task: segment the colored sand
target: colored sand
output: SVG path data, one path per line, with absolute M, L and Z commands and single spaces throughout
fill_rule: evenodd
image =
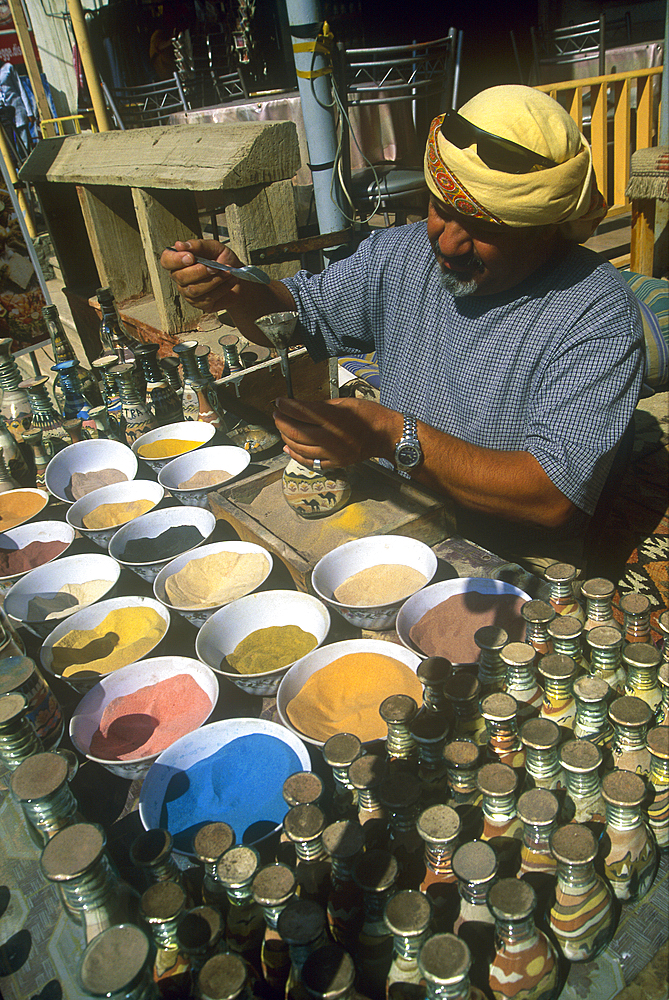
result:
M 287 713 L 291 722 L 298 730 L 311 738 L 324 742 L 331 736 L 341 732 L 354 733 L 362 742 L 385 737 L 387 731 L 378 709 L 387 696 L 405 694 L 414 698 L 418 705 L 422 704 L 422 686 L 414 671 L 398 660 L 383 654 L 366 652 L 348 654 L 339 658 L 312 674 L 297 695 L 287 704 Z
M 96 470 L 84 473 L 74 472 L 66 491 L 75 501 L 96 490 L 105 486 L 120 482 L 127 482 L 128 478 L 126 474 L 116 469 L 110 469 Z
M 15 575 L 21 573 L 50 561 L 66 549 L 69 543 L 61 540 L 52 540 L 47 542 L 35 541 L 30 542 L 21 549 L 0 549 L 0 576 Z
M 167 626 L 163 618 L 152 608 L 145 606 L 130 606 L 112 611 L 93 629 L 77 629 L 67 633 L 52 646 L 53 671 L 67 678 L 81 673 L 87 675 L 109 673 L 146 655 L 162 637 Z
M 398 564 L 382 564 L 364 569 L 352 575 L 335 589 L 333 595 L 338 602 L 350 606 L 372 606 L 393 603 L 409 597 L 427 583 L 427 576 L 412 567 Z
M 165 438 L 138 446 L 137 450 L 140 457 L 157 459 L 175 456 L 191 451 L 200 446 L 202 442 L 197 440 L 177 439 Z
M 194 607 L 209 607 L 226 604 L 247 594 L 260 585 L 268 571 L 268 559 L 261 553 L 241 553 L 229 551 L 223 551 L 190 560 L 181 570 L 165 579 L 165 592 L 168 602 L 175 607 L 187 608 Z
M 8 491 L 0 494 L 0 531 L 5 531 L 28 520 L 42 509 L 45 505 L 45 498 L 36 493 Z
M 222 470 L 200 470 L 188 479 L 178 484 L 179 489 L 195 490 L 196 489 L 206 488 L 216 484 L 221 483 L 231 478 L 231 474 Z
M 191 525 L 182 525 L 170 527 L 156 537 L 139 537 L 128 540 L 120 556 L 125 562 L 136 563 L 159 561 L 172 558 L 196 546 L 202 542 L 204 537 L 196 527 Z
M 155 501 L 143 498 L 134 501 L 117 503 L 102 504 L 81 517 L 83 526 L 89 529 L 101 529 L 124 524 L 146 513 L 155 506 Z
M 111 581 L 107 579 L 101 579 L 63 585 L 58 592 L 50 595 L 39 595 L 32 598 L 28 604 L 27 615 L 27 621 L 41 621 L 63 617 L 82 607 L 93 603 L 110 590 Z
M 303 768 L 299 758 L 287 744 L 275 737 L 262 734 L 249 734 L 233 740 L 208 757 L 173 775 L 167 786 L 159 820 L 160 827 L 169 831 L 174 839 L 174 848 L 192 852 L 192 840 L 199 828 L 209 822 L 225 821 L 233 828 L 238 843 L 249 843 L 270 832 L 282 821 L 288 807 L 282 795 L 283 783 L 288 776 Z
M 525 626 L 520 609 L 527 599 L 513 594 L 482 594 L 476 591 L 469 591 L 462 594 L 456 594 L 427 611 L 410 630 L 410 639 L 426 656 L 442 656 L 454 663 L 468 663 L 477 661 L 480 651 L 474 640 L 474 635 L 479 628 L 490 625 L 503 629 L 508 633 L 510 642 L 523 639 Z
M 197 682 L 189 674 L 178 674 L 114 699 L 104 709 L 98 728 L 92 736 L 89 749 L 90 755 L 107 760 L 128 760 L 161 752 L 182 736 L 194 730 L 206 719 L 212 708 L 210 699 Z
M 274 670 L 291 663 L 303 656 L 317 646 L 316 637 L 295 625 L 265 627 L 252 633 L 238 643 L 233 652 L 229 653 L 220 666 L 222 670 L 230 668 L 240 674 L 259 673 Z

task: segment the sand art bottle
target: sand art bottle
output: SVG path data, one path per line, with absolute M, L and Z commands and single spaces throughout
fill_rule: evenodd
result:
M 424 863 L 425 867 L 425 874 L 419 888 L 428 895 L 433 905 L 434 925 L 436 930 L 452 929 L 452 923 L 458 907 L 457 879 L 452 867 L 452 857 L 459 843 L 461 823 L 458 813 L 450 806 L 438 804 L 427 808 L 421 813 L 417 822 L 417 830 L 425 845 Z
M 46 468 L 50 461 L 50 457 L 47 452 L 43 443 L 43 431 L 39 428 L 32 427 L 25 431 L 23 440 L 32 450 L 35 473 L 35 480 L 34 485 L 38 488 L 45 488 L 45 476 Z
M 508 633 L 503 629 L 493 626 L 484 626 L 476 631 L 474 638 L 476 644 L 480 650 L 478 670 L 478 678 L 481 684 L 481 690 L 482 696 L 498 691 L 502 691 L 506 678 L 507 667 L 499 654 L 509 641 Z
M 602 752 L 596 744 L 586 739 L 575 739 L 562 744 L 559 750 L 560 759 L 567 783 L 567 788 L 562 808 L 563 819 L 569 822 L 589 825 L 592 831 L 599 839 L 606 821 L 606 807 L 601 792 L 601 782 L 599 770 L 602 763 Z
M 362 893 L 353 877 L 353 865 L 363 850 L 365 843 L 364 830 L 357 821 L 339 820 L 326 827 L 323 833 L 323 844 L 331 863 L 331 887 L 327 902 L 327 916 L 330 933 L 334 940 L 348 951 L 354 946 L 361 928 L 364 914 Z
M 538 599 L 525 602 L 521 608 L 521 614 L 526 624 L 526 630 L 525 641 L 531 644 L 540 655 L 545 655 L 553 651 L 548 633 L 548 626 L 555 618 L 556 612 L 552 605 Z
M 485 722 L 488 736 L 487 753 L 489 760 L 504 763 L 515 768 L 522 768 L 525 763 L 525 752 L 519 737 L 517 718 L 518 706 L 515 698 L 503 692 L 496 692 L 481 700 L 481 714 Z
M 182 380 L 183 390 L 182 399 L 183 420 L 197 420 L 200 406 L 197 394 L 192 383 L 200 380 L 200 375 L 195 357 L 195 352 L 198 342 L 194 340 L 188 340 L 175 345 L 174 352 L 182 365 Z
M 482 806 L 484 821 L 481 839 L 493 846 L 499 861 L 499 877 L 511 877 L 516 875 L 520 864 L 520 852 L 522 843 L 523 825 L 517 814 L 515 794 L 518 783 L 518 777 L 515 771 L 507 765 L 499 763 L 489 763 L 480 768 L 477 777 L 477 783 L 482 795 Z
M 329 738 L 325 743 L 322 751 L 324 760 L 332 770 L 334 782 L 334 794 L 332 805 L 334 815 L 351 818 L 357 818 L 357 791 L 350 781 L 348 773 L 350 767 L 357 758 L 362 755 L 362 744 L 358 737 L 347 733 L 339 733 Z
M 472 740 L 452 740 L 444 747 L 443 756 L 446 767 L 449 797 L 448 804 L 455 809 L 461 820 L 461 836 L 464 841 L 480 836 L 483 820 L 481 805 L 481 796 L 477 784 L 476 777 L 480 761 L 480 749 Z
M 650 755 L 646 747 L 646 735 L 653 718 L 651 710 L 646 702 L 632 696 L 624 696 L 613 701 L 609 709 L 609 716 L 614 728 L 614 736 L 611 751 L 615 768 L 634 772 L 646 779 L 650 772 Z
M 644 595 L 633 593 L 629 593 L 620 598 L 619 606 L 624 616 L 625 639 L 627 643 L 642 642 L 647 643 L 651 642 L 650 622 L 651 604 L 649 598 Z
M 662 659 L 664 663 L 669 663 L 669 610 L 665 610 L 658 616 L 656 624 L 657 630 L 661 637 L 658 642 L 658 648 L 660 648 L 662 653 Z
M 371 825 L 364 833 L 369 844 L 369 837 L 375 837 L 378 843 L 384 843 L 387 838 L 387 812 L 380 801 L 378 793 L 381 782 L 385 776 L 385 759 L 375 754 L 366 754 L 353 761 L 348 770 L 349 781 L 357 792 L 358 804 L 357 817 L 361 826 Z
M 648 807 L 648 819 L 650 827 L 655 836 L 659 850 L 667 850 L 669 846 L 669 726 L 663 725 L 655 727 L 648 732 L 646 744 L 650 755 L 651 761 L 649 781 L 651 788 L 651 801 Z
M 388 835 L 386 847 L 395 857 L 398 863 L 397 889 L 413 888 L 423 876 L 423 843 L 416 829 L 416 821 L 419 809 L 421 787 L 414 774 L 407 771 L 397 771 L 386 776 L 379 786 L 379 799 L 388 813 Z
M 379 713 L 387 728 L 386 746 L 387 762 L 391 768 L 395 763 L 405 766 L 414 766 L 417 761 L 417 747 L 410 730 L 410 726 L 418 711 L 418 707 L 415 700 L 407 695 L 400 694 L 387 697 L 381 704 L 379 708 Z
M 114 439 L 125 443 L 123 409 L 117 384 L 115 378 L 110 371 L 119 365 L 119 358 L 115 355 L 105 355 L 91 362 L 93 369 L 100 372 L 102 379 L 102 393 L 107 414 L 108 424 L 112 432 L 110 436 Z
M 533 916 L 537 903 L 536 893 L 527 881 L 519 879 L 502 879 L 491 887 L 488 897 L 488 905 L 495 919 L 496 931 L 496 954 L 491 967 L 490 988 L 496 1000 L 512 1000 L 520 995 L 526 1000 L 554 1000 L 559 990 L 557 956 L 547 936 L 536 927 Z
M 42 442 L 50 458 L 54 456 L 57 452 L 71 443 L 71 439 L 63 427 L 63 421 L 50 402 L 47 389 L 48 381 L 47 375 L 24 380 L 19 386 L 28 392 L 32 413 L 32 428 L 42 429 Z
M 586 675 L 577 679 L 573 685 L 573 689 L 576 705 L 576 715 L 574 723 L 574 736 L 579 739 L 587 739 L 603 748 L 609 748 L 613 737 L 613 730 L 608 717 L 608 701 L 612 694 L 611 688 L 602 677 Z
M 61 707 L 43 677 L 34 660 L 22 654 L 23 650 L 18 647 L 15 634 L 4 613 L 0 609 L 0 696 L 12 692 L 19 692 L 25 697 L 28 708 L 28 716 L 45 750 L 55 749 L 60 743 L 64 732 L 64 722 Z
M 301 1000 L 306 995 L 301 982 L 301 975 L 304 964 L 311 953 L 326 944 L 326 917 L 323 908 L 311 900 L 296 898 L 285 907 L 279 916 L 277 927 L 282 940 L 288 945 L 291 964 L 285 995 L 287 1000 Z
M 574 583 L 576 576 L 576 568 L 572 565 L 565 563 L 554 563 L 544 571 L 544 577 L 550 586 L 549 602 L 558 615 L 567 615 L 576 619 L 585 624 L 585 614 L 583 608 L 576 598 L 574 591 Z
M 111 368 L 110 373 L 115 378 L 121 400 L 123 419 L 125 424 L 124 431 L 125 443 L 131 445 L 143 434 L 158 427 L 158 421 L 145 404 L 144 398 L 145 388 L 141 392 L 134 379 L 134 366 L 130 364 L 122 364 Z
M 147 404 L 161 427 L 172 423 L 181 422 L 183 418 L 180 399 L 164 379 L 147 382 Z
M 235 833 L 228 823 L 221 822 L 207 823 L 199 829 L 193 839 L 193 853 L 203 867 L 202 889 L 201 893 L 203 903 L 217 908 L 225 918 L 228 908 L 228 898 L 225 886 L 220 881 L 217 876 L 216 864 L 219 858 L 235 844 Z
M 32 838 L 41 848 L 63 828 L 83 820 L 78 811 L 78 804 L 69 786 L 68 762 L 65 757 L 55 751 L 35 754 L 23 761 L 10 777 L 10 788 L 12 796 L 21 807 Z
M 503 686 L 503 691 L 515 698 L 518 706 L 517 716 L 519 726 L 527 720 L 538 716 L 543 702 L 543 691 L 537 681 L 535 672 L 536 650 L 529 642 L 513 642 L 508 644 L 500 651 L 500 658 L 505 665 L 507 673 Z
M 295 871 L 299 887 L 299 897 L 310 899 L 316 902 L 325 910 L 330 889 L 330 862 L 323 844 L 322 835 L 326 825 L 325 815 L 319 807 L 313 804 L 307 803 L 295 806 L 288 810 L 283 821 L 283 830 L 294 846 L 296 860 Z
M 544 875 L 555 876 L 557 864 L 550 850 L 550 837 L 557 825 L 559 808 L 558 800 L 552 792 L 546 789 L 536 788 L 523 793 L 518 800 L 518 815 L 523 824 L 523 841 L 520 858 L 520 866 L 517 878 L 531 876 L 530 880 L 535 887 L 546 885 L 546 879 L 531 877 Z
M 383 917 L 387 901 L 393 893 L 398 869 L 397 862 L 393 855 L 384 850 L 370 850 L 359 856 L 354 865 L 354 877 L 363 894 L 364 912 L 364 921 L 353 956 L 359 975 L 359 984 L 362 991 L 374 1000 L 384 997 L 386 981 L 392 957 L 393 941 Z
M 307 996 L 316 1000 L 367 1000 L 354 987 L 356 972 L 351 955 L 336 944 L 328 943 L 313 951 L 304 964 L 302 971 L 302 983 Z
M 262 912 L 253 899 L 251 887 L 254 878 L 260 868 L 260 856 L 254 848 L 244 845 L 238 845 L 230 848 L 219 858 L 215 865 L 216 879 L 225 886 L 229 902 L 229 907 L 226 919 L 225 937 L 229 949 L 241 955 L 257 970 L 260 965 L 260 951 L 265 925 Z
M 31 487 L 35 485 L 35 477 L 30 472 L 23 453 L 22 448 L 10 432 L 4 417 L 0 413 L 0 445 L 10 475 L 20 486 Z M 22 438 L 25 443 L 25 430 Z
M 13 691 L 0 697 L 0 759 L 6 768 L 13 771 L 25 760 L 37 753 L 41 753 L 44 747 L 29 717 L 29 705 L 23 694 L 17 691 Z
M 542 788 L 554 791 L 559 801 L 564 796 L 559 793 L 566 789 L 566 779 L 561 767 L 558 751 L 561 737 L 560 730 L 556 723 L 547 719 L 529 719 L 520 729 L 520 738 L 526 753 L 526 769 L 525 788 Z
M 13 342 L 11 338 L 1 338 L 0 343 L 0 412 L 6 421 L 8 429 L 18 444 L 23 440 L 23 433 L 30 425 L 32 417 L 32 410 L 26 388 L 21 386 L 22 375 L 10 350 Z
M 557 862 L 557 883 L 549 917 L 549 925 L 565 958 L 572 962 L 591 961 L 607 947 L 613 935 L 616 924 L 616 912 L 612 893 L 608 886 L 595 871 L 594 863 L 598 850 L 594 835 L 586 826 L 573 823 L 555 830 L 551 838 L 551 849 Z
M 487 739 L 486 724 L 479 709 L 479 704 L 481 696 L 481 684 L 477 677 L 465 670 L 459 670 L 448 678 L 444 684 L 444 693 L 451 703 L 454 713 L 454 723 L 451 734 L 452 739 L 468 739 L 480 746 L 484 745 Z
M 486 995 L 470 983 L 469 973 L 472 961 L 470 952 L 464 941 L 450 933 L 434 934 L 425 944 L 419 954 L 418 964 L 425 983 L 427 1000 L 485 1000 Z
M 613 615 L 612 606 L 612 601 L 616 588 L 612 582 L 603 578 L 592 578 L 581 585 L 581 593 L 586 599 L 586 619 L 583 631 L 588 632 L 592 627 L 605 626 L 620 628 Z
M 630 902 L 643 897 L 652 884 L 657 864 L 657 847 L 654 836 L 642 817 L 641 805 L 646 796 L 646 787 L 642 777 L 629 771 L 614 770 L 602 779 L 602 794 L 606 804 L 607 823 L 606 830 L 610 847 L 604 859 L 604 873 L 618 899 Z
M 262 910 L 266 925 L 261 951 L 261 968 L 263 976 L 268 985 L 280 996 L 284 994 L 290 971 L 290 959 L 288 945 L 281 937 L 277 928 L 278 918 L 285 908 L 295 897 L 297 883 L 294 872 L 286 865 L 279 862 L 262 867 L 253 880 L 252 887 L 253 899 Z
M 251 1000 L 256 996 L 265 996 L 264 990 L 256 992 L 258 981 L 253 970 L 248 966 L 240 956 L 232 953 L 215 954 L 207 959 L 195 977 L 196 983 L 195 990 L 190 996 L 203 1000 Z
M 387 928 L 393 936 L 393 955 L 386 981 L 386 995 L 394 1000 L 408 1000 L 412 997 L 421 998 L 422 992 L 419 988 L 421 974 L 418 968 L 418 954 L 428 936 L 432 910 L 429 898 L 419 891 L 405 889 L 398 892 L 385 904 L 384 919 Z
M 427 805 L 436 801 L 443 801 L 448 795 L 447 770 L 443 755 L 450 726 L 449 717 L 439 712 L 420 710 L 411 723 L 410 729 L 418 750 L 418 778 L 423 802 Z
M 658 669 L 657 682 L 662 694 L 662 700 L 658 708 L 656 716 L 659 725 L 669 725 L 669 662 L 663 662 Z
M 458 879 L 460 902 L 459 913 L 454 922 L 453 930 L 466 944 L 477 960 L 471 975 L 472 982 L 482 990 L 487 989 L 491 964 L 495 954 L 494 931 L 494 919 L 487 905 L 487 898 L 490 887 L 497 878 L 498 870 L 498 861 L 494 848 L 484 841 L 474 841 L 460 846 L 453 855 L 453 869 Z
M 282 789 L 282 796 L 289 808 L 308 804 L 319 805 L 323 796 L 323 783 L 320 777 L 313 772 L 299 771 L 290 776 L 284 781 Z M 296 863 L 296 855 L 294 843 L 284 829 L 280 835 L 280 840 L 276 854 L 276 860 L 294 867 Z
M 616 628 L 605 626 L 600 626 L 590 630 L 585 637 L 590 649 L 590 671 L 591 675 L 603 678 L 612 690 L 619 695 L 623 695 L 627 680 L 622 663 L 622 649 L 624 638 L 621 632 Z
M 182 888 L 174 882 L 164 881 L 150 886 L 141 896 L 139 909 L 142 920 L 148 929 L 155 947 L 155 955 L 153 963 L 153 980 L 157 983 L 160 996 L 177 1000 L 188 995 L 191 984 L 190 962 L 188 958 L 180 949 L 177 934 L 177 928 L 186 911 L 186 898 Z
M 450 725 L 452 718 L 452 711 L 444 690 L 444 684 L 452 672 L 452 666 L 449 660 L 443 657 L 436 656 L 423 659 L 419 665 L 416 672 L 419 680 L 423 686 L 423 701 L 418 715 L 427 713 L 443 716 Z
M 549 625 L 547 629 L 552 645 L 554 654 L 561 654 L 569 656 L 574 660 L 577 675 L 588 671 L 588 665 L 583 653 L 583 646 L 585 630 L 583 624 L 575 618 L 565 615 L 558 615 Z
M 625 690 L 625 694 L 634 696 L 641 699 L 647 703 L 656 719 L 662 700 L 662 692 L 657 681 L 657 674 L 662 658 L 660 651 L 652 643 L 636 642 L 624 645 L 622 653 L 622 661 L 627 674 L 627 682 Z
M 103 930 L 86 948 L 79 964 L 78 975 L 80 987 L 86 996 L 105 997 L 111 1000 L 155 1000 L 161 996 L 152 974 L 152 952 L 150 940 L 141 928 L 128 923 L 123 923 Z M 122 965 L 118 959 L 122 954 L 123 960 Z
M 224 922 L 218 910 L 205 905 L 201 905 L 187 911 L 182 917 L 178 924 L 176 933 L 178 946 L 180 950 L 190 964 L 192 977 L 196 978 L 206 961 L 214 955 L 226 949 L 224 935 Z
M 574 660 L 571 656 L 560 653 L 552 653 L 542 658 L 539 664 L 538 669 L 542 678 L 544 694 L 540 712 L 540 718 L 552 721 L 558 725 L 563 733 L 567 732 L 571 737 L 576 715 L 576 704 L 573 692 L 573 683 L 576 673 L 576 665 Z
M 20 484 L 11 475 L 4 453 L 4 449 L 0 446 L 0 492 L 8 492 L 19 488 Z
M 173 838 L 167 830 L 157 828 L 147 830 L 138 836 L 130 846 L 130 857 L 133 864 L 143 873 L 146 885 L 151 885 L 161 881 L 169 881 L 177 883 L 184 890 L 188 907 L 197 903 L 197 894 L 193 885 L 189 883 L 187 874 L 178 867 L 172 854 Z
M 158 360 L 159 367 L 162 372 L 161 378 L 165 378 L 169 385 L 174 391 L 180 400 L 183 393 L 183 388 L 179 372 L 180 362 L 178 358 L 173 355 L 171 355 Z

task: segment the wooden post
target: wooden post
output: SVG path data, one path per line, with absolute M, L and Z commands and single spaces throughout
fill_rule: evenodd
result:
M 24 60 L 35 98 L 41 120 L 52 118 L 52 114 L 45 92 L 30 36 L 27 22 L 22 5 L 20 0 L 8 0 Z M 46 136 L 56 136 L 56 129 L 54 123 L 50 123 L 45 126 Z

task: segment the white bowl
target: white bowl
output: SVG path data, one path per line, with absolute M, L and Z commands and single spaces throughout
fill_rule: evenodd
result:
M 129 596 L 101 601 L 82 609 L 57 626 L 43 643 L 40 652 L 40 660 L 44 668 L 50 675 L 59 677 L 72 688 L 83 693 L 87 692 L 101 680 L 103 676 L 108 676 L 115 671 L 104 674 L 84 671 L 68 677 L 63 677 L 53 670 L 53 645 L 73 630 L 93 630 L 113 611 L 131 607 L 149 607 L 161 617 L 165 626 L 164 631 L 151 648 L 137 661 L 129 662 L 140 662 L 152 653 L 163 640 L 169 628 L 171 618 L 168 610 L 153 598 Z
M 267 559 L 267 570 L 262 580 L 253 588 L 249 588 L 249 592 L 256 590 L 263 584 L 272 569 L 273 561 L 271 554 L 260 546 L 253 543 L 238 541 L 225 541 L 213 543 L 200 547 L 175 558 L 160 570 L 154 581 L 153 588 L 156 598 L 167 607 L 175 611 L 199 628 L 223 605 L 219 604 L 208 606 L 186 608 L 174 606 L 168 601 L 165 591 L 165 580 L 182 569 L 190 560 L 225 551 L 241 553 L 260 553 Z
M 209 718 L 216 704 L 219 691 L 218 681 L 212 671 L 200 661 L 189 657 L 175 656 L 163 656 L 145 659 L 131 664 L 101 678 L 80 701 L 70 721 L 69 733 L 76 750 L 90 760 L 100 764 L 112 773 L 124 778 L 133 779 L 144 777 L 161 752 L 124 760 L 111 760 L 93 756 L 90 752 L 91 740 L 98 729 L 104 712 L 113 700 L 180 674 L 187 674 L 197 683 L 210 700 L 210 708 L 197 724 L 198 729 Z
M 176 557 L 173 555 L 150 562 L 132 563 L 122 558 L 121 554 L 129 541 L 138 538 L 155 538 L 171 527 L 178 526 L 193 526 L 198 529 L 202 536 L 201 540 L 183 551 L 191 551 L 206 542 L 216 528 L 216 518 L 210 511 L 197 508 L 190 510 L 180 506 L 151 511 L 131 521 L 116 531 L 109 544 L 109 553 L 122 567 L 126 567 L 151 584 L 161 569 Z
M 212 440 L 216 432 L 215 425 L 201 421 L 184 420 L 166 425 L 145 433 L 135 440 L 132 445 L 132 450 L 136 457 L 147 463 L 155 472 L 159 472 L 166 464 L 185 453 L 181 452 L 161 458 L 148 458 L 141 455 L 139 448 L 163 439 L 173 439 L 197 442 L 196 448 L 200 448 Z
M 129 482 L 135 478 L 138 466 L 136 457 L 127 445 L 108 439 L 99 438 L 78 442 L 68 446 L 56 454 L 48 464 L 45 474 L 45 481 L 48 491 L 59 499 L 69 504 L 74 502 L 67 492 L 73 472 L 83 473 L 114 469 L 124 474 Z
M 207 508 L 207 499 L 208 495 L 242 474 L 249 464 L 251 456 L 245 449 L 230 445 L 219 445 L 187 453 L 171 461 L 160 470 L 158 480 L 161 485 L 183 504 Z M 180 489 L 178 483 L 187 481 L 199 471 L 222 470 L 229 474 L 229 478 L 221 480 L 209 486 L 192 489 Z
M 409 667 L 412 671 L 416 672 L 422 658 L 410 650 L 396 643 L 373 639 L 352 639 L 321 646 L 295 662 L 281 680 L 277 694 L 277 710 L 283 725 L 300 737 L 304 741 L 316 746 L 324 746 L 323 742 L 312 738 L 302 733 L 293 726 L 288 716 L 287 709 L 288 704 L 299 692 L 310 677 L 319 670 L 341 657 L 356 653 L 376 653 L 394 658 Z
M 224 671 L 220 666 L 222 658 L 233 651 L 242 640 L 255 631 L 273 626 L 296 625 L 315 636 L 318 648 L 326 638 L 330 627 L 330 616 L 326 608 L 318 599 L 303 593 L 287 590 L 271 590 L 255 593 L 241 598 L 225 606 L 211 616 L 198 632 L 195 645 L 196 655 L 217 673 L 225 677 L 242 690 L 258 696 L 272 696 L 276 694 L 281 679 L 292 664 L 266 672 L 250 674 L 241 674 Z
M 0 549 L 14 549 L 19 550 L 25 548 L 29 543 L 34 541 L 47 543 L 53 541 L 58 541 L 66 543 L 66 547 L 58 554 L 33 567 L 35 569 L 65 555 L 75 537 L 75 530 L 69 525 L 61 521 L 43 521 L 32 523 L 24 524 L 0 534 Z M 32 569 L 27 569 L 21 572 L 0 577 L 0 593 L 9 590 L 17 580 L 26 575 Z
M 100 579 L 107 580 L 109 585 L 107 589 L 97 600 L 103 600 L 117 583 L 120 575 L 120 566 L 107 555 L 92 553 L 84 553 L 62 557 L 35 569 L 20 578 L 6 594 L 4 600 L 4 608 L 14 626 L 23 626 L 29 631 L 43 640 L 60 624 L 69 619 L 69 615 L 47 620 L 31 620 L 27 618 L 29 603 L 34 596 L 48 597 L 58 593 L 65 584 L 85 583 Z M 77 613 L 89 604 L 74 606 L 70 615 Z
M 204 821 L 194 816 L 193 833 L 180 837 L 181 832 L 171 828 L 162 809 L 171 779 L 194 765 L 209 758 L 222 748 L 238 738 L 252 735 L 269 736 L 281 741 L 295 753 L 298 762 L 295 770 L 311 771 L 311 763 L 309 753 L 301 738 L 277 724 L 260 719 L 238 718 L 211 723 L 177 741 L 159 756 L 144 779 L 139 798 L 139 815 L 145 830 L 159 828 L 168 829 L 174 840 L 174 849 L 179 853 L 192 854 L 192 836 L 205 821 L 225 821 L 234 826 L 232 819 L 223 806 L 220 815 L 209 815 Z M 277 777 L 274 788 L 266 779 L 262 794 L 250 798 L 258 808 L 256 814 L 271 822 L 271 829 L 266 825 L 254 835 L 253 831 L 244 839 L 245 830 L 235 830 L 237 843 L 258 844 L 277 831 L 288 808 L 282 797 L 281 792 L 286 775 Z M 266 759 L 255 757 L 249 763 L 257 762 L 259 782 L 267 774 Z M 268 816 L 263 813 L 263 805 L 271 798 L 277 808 L 276 815 Z M 226 774 L 220 774 L 221 781 Z
M 312 571 L 311 584 L 316 594 L 347 621 L 356 627 L 372 630 L 386 630 L 392 628 L 400 608 L 408 598 L 380 605 L 362 606 L 350 606 L 337 601 L 334 597 L 334 591 L 351 576 L 368 568 L 385 564 L 396 564 L 410 567 L 422 573 L 426 578 L 426 586 L 434 576 L 438 563 L 436 555 L 429 546 L 418 540 L 400 535 L 375 535 L 352 540 L 335 548 L 320 559 Z
M 474 591 L 483 594 L 512 594 L 530 601 L 530 596 L 520 589 L 503 581 L 489 578 L 468 577 L 439 582 L 423 589 L 411 597 L 402 607 L 397 617 L 396 629 L 399 638 L 409 650 L 418 650 L 410 637 L 410 629 L 432 608 L 455 595 Z M 473 633 L 480 627 L 474 624 Z M 418 651 L 421 656 L 426 655 Z
M 127 521 L 123 523 L 95 529 L 85 527 L 83 521 L 85 516 L 103 504 L 126 503 L 142 500 L 150 501 L 154 507 L 161 502 L 164 496 L 164 490 L 159 484 L 149 480 L 138 479 L 127 482 L 111 484 L 89 493 L 71 505 L 66 512 L 66 519 L 80 534 L 105 550 L 107 550 L 111 539 Z
M 36 495 L 40 503 L 38 507 L 32 513 L 20 518 L 12 524 L 11 528 L 6 528 L 7 531 L 12 530 L 26 523 L 32 522 L 35 518 L 39 516 L 49 502 L 50 498 L 49 493 L 45 490 L 37 488 L 21 488 L 13 490 L 6 491 L 1 495 L 3 499 L 18 497 L 21 499 L 24 494 Z M 2 520 L 0 517 L 0 530 L 2 530 Z M 0 500 L 0 510 L 3 504 Z

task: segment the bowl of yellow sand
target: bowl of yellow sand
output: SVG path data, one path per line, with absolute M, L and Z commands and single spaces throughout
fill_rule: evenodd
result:
M 353 639 L 321 646 L 294 663 L 282 679 L 277 694 L 277 710 L 283 724 L 307 742 L 321 746 L 333 735 L 344 731 L 355 735 L 364 742 L 386 737 L 387 729 L 379 713 L 379 705 L 390 695 L 405 694 L 414 698 L 418 706 L 422 705 L 423 688 L 415 673 L 422 659 L 402 645 L 373 639 Z
M 264 582 L 271 571 L 273 564 L 272 556 L 262 547 L 253 543 L 238 541 L 225 541 L 205 545 L 177 557 L 160 571 L 154 581 L 153 588 L 155 597 L 169 609 L 176 612 L 199 628 L 220 608 L 258 589 Z
M 133 480 L 137 473 L 138 464 L 135 456 L 127 445 L 108 439 L 92 439 L 78 442 L 63 449 L 53 457 L 46 468 L 45 483 L 49 492 L 62 501 L 71 504 L 92 491 L 114 483 L 122 483 Z
M 333 549 L 319 560 L 312 573 L 311 584 L 316 595 L 355 627 L 372 630 L 387 630 L 393 628 L 399 609 L 406 600 L 430 582 L 437 570 L 437 557 L 429 546 L 415 539 L 399 535 L 377 535 L 355 539 Z
M 216 704 L 219 691 L 218 679 L 206 665 L 193 658 L 169 655 L 149 658 L 128 665 L 102 677 L 79 702 L 70 721 L 70 736 L 77 751 L 120 777 L 135 779 L 144 777 L 159 754 L 178 739 L 196 730 L 208 720 Z
M 242 448 L 230 445 L 220 445 L 201 449 L 181 456 L 165 465 L 159 473 L 158 480 L 164 488 L 169 491 L 181 504 L 208 508 L 208 495 L 223 485 L 241 475 L 250 463 L 250 453 Z
M 138 479 L 128 482 L 118 483 L 103 487 L 88 494 L 77 501 L 66 511 L 66 521 L 82 535 L 106 551 L 113 536 L 122 526 L 154 509 L 164 498 L 164 490 L 159 484 L 148 480 Z
M 159 473 L 164 466 L 179 456 L 189 453 L 206 445 L 213 439 L 216 432 L 215 426 L 209 423 L 188 420 L 169 424 L 141 435 L 132 445 L 132 452 L 148 464 L 154 472 Z
M 3 607 L 14 627 L 24 627 L 30 632 L 41 639 L 45 638 L 65 619 L 86 607 L 109 596 L 120 577 L 120 566 L 107 555 L 95 553 L 83 553 L 61 557 L 31 571 L 19 579 L 5 595 Z
M 81 610 L 53 630 L 42 645 L 40 655 L 42 665 L 48 673 L 61 678 L 75 690 L 83 693 L 91 689 L 102 677 L 130 664 L 143 659 L 153 652 L 164 637 L 170 625 L 170 615 L 167 609 L 152 598 L 128 596 L 102 601 Z
M 330 615 L 321 601 L 307 594 L 288 590 L 268 590 L 243 597 L 225 606 L 211 616 L 198 632 L 195 647 L 197 656 L 214 670 L 248 693 L 260 696 L 276 695 L 280 681 L 294 662 L 303 655 L 320 646 L 327 636 L 330 626 Z

